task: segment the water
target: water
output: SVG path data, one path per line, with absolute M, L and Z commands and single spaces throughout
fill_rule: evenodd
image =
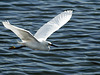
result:
M 98 0 L 0 0 L 0 75 L 100 75 L 100 26 L 100 1 Z M 59 30 L 53 34 L 48 39 L 48 41 L 50 41 L 55 44 L 59 46 L 58 48 L 53 47 L 52 46 L 51 51 L 43 51 L 33 50 L 28 48 L 24 48 L 16 50 L 8 50 L 9 46 L 19 46 L 16 41 L 20 39 L 12 32 L 4 27 L 1 22 L 5 20 L 9 20 L 13 25 L 26 29 L 30 31 L 34 34 L 40 27 L 51 19 L 58 14 L 69 9 L 70 9 L 74 10 L 73 15 L 70 21 Z

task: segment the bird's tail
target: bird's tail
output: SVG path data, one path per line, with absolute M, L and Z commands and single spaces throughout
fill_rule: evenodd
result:
M 18 41 L 17 41 L 19 44 L 24 45 L 26 43 Z

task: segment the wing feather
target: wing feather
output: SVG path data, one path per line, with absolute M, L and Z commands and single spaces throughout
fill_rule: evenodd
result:
M 69 10 L 65 11 L 61 13 L 48 22 L 45 24 L 38 30 L 34 36 L 37 40 L 46 40 L 50 35 L 61 27 L 69 21 L 72 15 L 72 10 Z
M 30 32 L 21 28 L 14 26 L 9 23 L 9 21 L 5 21 L 3 22 L 2 22 L 4 26 L 8 29 L 9 29 L 15 33 L 22 41 L 29 41 L 33 40 L 37 41 Z

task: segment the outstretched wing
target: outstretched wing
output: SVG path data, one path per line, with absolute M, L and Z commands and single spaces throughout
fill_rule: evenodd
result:
M 61 13 L 47 23 L 42 26 L 36 33 L 34 36 L 37 40 L 46 40 L 50 35 L 61 27 L 69 21 L 72 15 L 72 10 L 69 10 L 65 11 Z
M 37 41 L 30 32 L 21 28 L 14 26 L 9 23 L 9 21 L 5 21 L 3 22 L 2 22 L 4 26 L 8 29 L 9 29 L 15 33 L 22 41 L 31 41 L 32 40 Z

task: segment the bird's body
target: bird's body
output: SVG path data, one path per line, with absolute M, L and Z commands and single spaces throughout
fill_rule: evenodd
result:
M 49 50 L 51 48 L 48 46 L 48 42 L 47 41 L 37 42 L 32 41 L 29 41 L 25 42 L 17 42 L 19 43 L 30 48 L 34 50 Z
M 65 11 L 61 13 L 54 18 L 44 25 L 38 30 L 34 36 L 28 31 L 18 27 L 14 26 L 9 23 L 9 21 L 6 21 L 2 22 L 4 26 L 14 32 L 22 41 L 23 42 L 17 42 L 23 45 L 24 46 L 26 46 L 32 49 L 43 50 L 49 50 L 50 48 L 50 46 L 54 46 L 57 47 L 50 42 L 46 41 L 46 40 L 50 35 L 61 27 L 69 21 L 72 15 L 72 11 L 70 10 L 66 11 Z

